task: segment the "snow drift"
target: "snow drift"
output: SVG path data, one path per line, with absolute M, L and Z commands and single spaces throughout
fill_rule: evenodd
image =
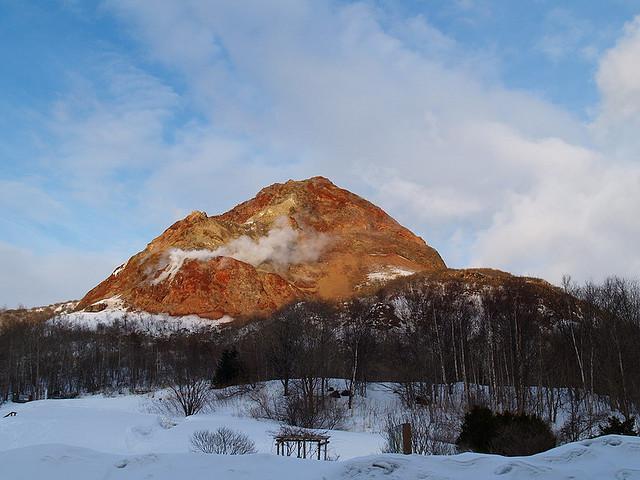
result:
M 450 480 L 475 479 L 522 479 L 557 480 L 571 478 L 583 480 L 624 479 L 640 479 L 640 439 L 634 437 L 609 436 L 566 445 L 536 456 L 507 458 L 498 456 L 467 453 L 454 456 L 426 456 L 376 455 L 335 462 L 322 462 L 260 454 L 244 456 L 234 456 L 195 454 L 164 454 L 118 455 L 102 453 L 83 448 L 60 445 L 39 445 L 0 452 L 3 477 L 19 480 L 46 478 L 50 480 L 84 479 L 132 479 L 151 478 L 159 480 L 172 480 L 176 478 L 237 480 L 244 479 L 300 479 L 337 480 L 341 479 L 396 480 L 427 479 Z

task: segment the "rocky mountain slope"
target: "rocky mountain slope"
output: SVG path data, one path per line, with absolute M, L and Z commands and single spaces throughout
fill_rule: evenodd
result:
M 262 190 L 252 199 L 221 215 L 208 216 L 203 212 L 194 212 L 173 225 L 86 295 L 77 306 L 78 310 L 97 311 L 112 306 L 177 316 L 191 314 L 212 319 L 267 314 L 296 299 L 321 299 L 334 301 L 372 292 L 391 280 L 419 272 L 446 272 L 447 268 L 437 251 L 370 202 L 335 185 L 322 176 L 272 185 Z

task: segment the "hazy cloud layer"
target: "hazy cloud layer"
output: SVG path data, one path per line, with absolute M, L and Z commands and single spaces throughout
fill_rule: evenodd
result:
M 78 300 L 87 290 L 87 285 L 95 285 L 102 280 L 119 260 L 119 256 L 111 252 L 103 252 L 99 254 L 81 253 L 70 250 L 59 251 L 54 255 L 35 255 L 30 251 L 0 242 L 0 260 L 2 264 L 0 278 L 0 290 L 1 294 L 0 307 L 15 307 L 21 305 L 32 306 L 36 304 L 44 305 L 67 300 Z

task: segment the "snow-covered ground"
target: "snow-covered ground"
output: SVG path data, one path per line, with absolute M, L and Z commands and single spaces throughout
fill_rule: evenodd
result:
M 331 431 L 331 455 L 338 458 L 338 462 L 323 462 L 274 456 L 272 435 L 280 426 L 274 421 L 252 419 L 246 413 L 249 405 L 246 396 L 217 403 L 213 411 L 186 418 L 170 417 L 154 412 L 153 394 L 143 395 L 93 396 L 69 400 L 45 400 L 22 404 L 7 403 L 0 407 L 0 478 L 34 480 L 41 479 L 177 479 L 327 479 L 532 479 L 640 479 L 640 438 L 610 436 L 566 445 L 533 457 L 507 458 L 491 455 L 466 454 L 444 457 L 380 455 L 383 439 L 378 432 L 383 414 L 396 405 L 395 395 L 382 385 L 373 385 L 347 423 L 348 431 Z M 256 444 L 258 454 L 246 456 L 222 456 L 191 453 L 189 439 L 194 430 L 215 430 L 222 425 L 247 434 Z M 10 411 L 18 412 L 16 416 L 2 418 Z
M 244 415 L 244 405 L 240 402 L 232 402 L 217 407 L 215 411 L 185 418 L 171 417 L 153 412 L 155 408 L 149 396 L 124 395 L 115 397 L 94 396 L 78 399 L 37 401 L 25 404 L 5 404 L 0 410 L 0 416 L 4 416 L 8 411 L 17 411 L 17 416 L 7 418 L 0 422 L 0 450 L 43 444 L 61 443 L 116 454 L 181 453 L 189 452 L 191 435 L 198 430 L 214 430 L 222 426 L 227 426 L 247 434 L 256 444 L 257 450 L 262 453 L 274 453 L 272 433 L 280 429 L 276 421 L 254 419 Z M 332 454 L 345 458 L 380 452 L 383 437 L 376 433 L 341 431 L 331 431 Z
M 0 450 L 31 446 L 37 444 L 63 444 L 117 454 L 176 453 L 189 453 L 191 435 L 198 430 L 214 430 L 225 425 L 246 434 L 255 442 L 258 453 L 274 453 L 273 434 L 280 429 L 279 422 L 252 418 L 247 414 L 251 404 L 246 395 L 215 402 L 213 410 L 186 418 L 159 413 L 153 398 L 159 393 L 144 395 L 121 395 L 110 397 L 99 395 L 67 400 L 43 400 L 22 404 L 8 403 L 0 407 L 0 418 L 10 411 L 18 412 L 16 416 L 3 419 L 0 423 Z M 360 402 L 354 414 L 346 420 L 349 431 L 330 431 L 332 457 L 347 458 L 381 452 L 383 440 L 374 421 L 381 415 L 378 410 L 394 403 L 393 395 L 381 386 L 370 388 L 369 398 Z M 269 387 L 278 387 L 274 381 Z

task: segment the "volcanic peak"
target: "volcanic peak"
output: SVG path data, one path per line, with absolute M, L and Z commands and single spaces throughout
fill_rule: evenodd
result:
M 130 308 L 173 315 L 194 314 L 214 318 L 229 315 L 237 317 L 268 313 L 297 298 L 339 300 L 366 293 L 390 279 L 419 272 L 445 270 L 446 266 L 435 250 L 372 203 L 334 184 L 324 177 L 314 177 L 306 180 L 277 183 L 262 189 L 255 197 L 220 215 L 210 216 L 197 210 L 172 225 L 120 269 L 87 294 L 77 307 L 82 309 L 116 296 Z

